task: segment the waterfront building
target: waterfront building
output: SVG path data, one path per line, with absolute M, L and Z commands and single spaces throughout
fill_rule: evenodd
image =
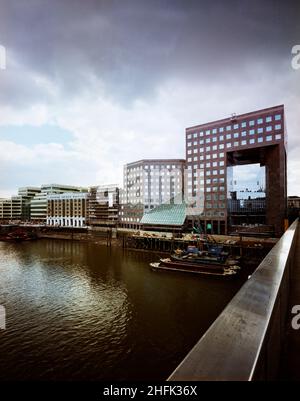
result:
M 244 225 L 245 221 L 254 224 L 264 224 L 272 226 L 275 234 L 279 235 L 283 232 L 286 213 L 287 186 L 286 173 L 286 128 L 283 105 L 276 106 L 215 121 L 186 128 L 186 156 L 188 173 L 186 189 L 188 202 L 192 205 L 189 209 L 188 222 L 190 227 L 199 226 L 206 232 L 224 234 L 232 230 L 233 226 Z M 265 169 L 265 187 L 261 193 L 261 199 L 257 196 L 254 201 L 248 196 L 246 201 L 236 196 L 241 192 L 238 188 L 230 189 L 230 182 L 232 175 L 232 171 L 237 165 L 258 164 Z M 202 211 L 197 208 L 193 209 L 193 199 L 196 203 L 200 198 L 203 202 Z M 246 214 L 245 209 L 242 205 L 246 205 Z
M 41 192 L 37 194 L 31 199 L 30 206 L 30 214 L 32 222 L 41 223 L 46 223 L 47 219 L 47 211 L 48 207 L 47 196 L 51 194 L 60 194 L 70 192 L 86 192 L 89 190 L 86 188 L 66 185 L 54 184 L 50 184 L 46 185 L 42 185 Z
M 88 194 L 83 192 L 66 192 L 68 193 L 56 194 L 47 194 L 47 225 L 53 226 L 68 227 L 86 227 L 87 211 L 87 204 Z
M 117 185 L 101 185 L 97 186 L 90 187 L 88 197 L 88 214 L 87 212 L 88 225 L 95 227 L 116 227 L 118 223 L 119 215 L 119 189 Z
M 3 221 L 22 221 L 30 219 L 30 201 L 39 191 L 40 193 L 40 188 L 32 187 L 24 187 L 18 189 L 18 195 L 13 196 L 9 198 L 0 200 L 0 219 Z
M 181 159 L 144 159 L 124 165 L 123 189 L 120 195 L 120 206 L 119 221 L 122 227 L 131 228 L 136 228 L 140 227 L 141 220 L 144 214 L 152 210 L 162 204 L 170 203 L 172 199 L 181 195 L 179 202 L 181 203 L 182 199 L 184 183 L 184 174 L 185 160 Z
M 300 217 L 300 197 L 298 196 L 289 196 L 288 199 L 288 218 L 290 223 L 292 223 L 296 218 Z
M 41 188 L 39 187 L 22 187 L 18 189 L 18 194 L 22 199 L 22 220 L 30 220 L 30 206 L 31 200 L 33 197 L 41 192 Z
M 7 222 L 13 219 L 18 219 L 18 221 L 21 217 L 21 199 L 15 196 L 14 196 L 10 198 L 0 199 L 0 218 L 2 222 Z

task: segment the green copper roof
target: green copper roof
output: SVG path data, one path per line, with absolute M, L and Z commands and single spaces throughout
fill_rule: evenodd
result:
M 140 222 L 141 224 L 158 225 L 172 225 L 183 226 L 186 216 L 186 204 L 182 203 L 178 204 L 171 203 L 169 204 L 163 204 L 155 208 L 144 214 Z

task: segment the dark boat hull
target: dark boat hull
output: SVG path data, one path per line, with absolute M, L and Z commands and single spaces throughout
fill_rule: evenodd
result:
M 216 260 L 218 259 L 216 258 L 198 258 L 200 257 L 194 258 L 186 258 L 184 259 L 175 255 L 171 255 L 171 259 L 173 262 L 180 263 L 187 263 L 198 266 L 199 265 L 219 266 L 224 266 L 224 262 Z
M 218 270 L 206 269 L 198 268 L 194 266 L 190 267 L 185 266 L 183 267 L 177 264 L 154 263 L 150 263 L 152 270 L 157 271 L 170 271 L 175 272 L 188 273 L 200 275 L 208 277 L 218 277 L 227 278 L 232 277 L 236 274 L 235 270 L 228 269 Z
M 213 263 L 208 264 L 204 264 L 192 263 L 185 261 L 177 261 L 169 259 L 161 259 L 160 261 L 162 265 L 170 267 L 178 267 L 182 269 L 193 269 L 207 271 L 218 271 L 223 272 L 225 267 L 226 269 L 228 266 L 221 264 L 211 264 Z

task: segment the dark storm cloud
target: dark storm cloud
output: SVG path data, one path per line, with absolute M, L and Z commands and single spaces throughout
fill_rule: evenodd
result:
M 7 69 L 7 78 L 5 84 L 0 81 L 1 89 L 0 101 L 16 103 L 40 101 L 47 98 L 47 93 L 28 74 L 36 74 L 49 78 L 64 96 L 76 95 L 85 89 L 104 88 L 107 95 L 125 104 L 137 98 L 152 96 L 163 81 L 170 78 L 197 79 L 222 79 L 239 74 L 253 62 L 267 63 L 273 70 L 281 67 L 281 60 L 289 61 L 290 48 L 300 40 L 299 16 L 300 2 L 294 1 L 173 1 L 152 1 L 50 0 L 0 0 L 1 7 L 0 28 L 0 43 L 7 47 L 9 67 L 10 53 L 22 67 L 16 78 L 13 65 Z

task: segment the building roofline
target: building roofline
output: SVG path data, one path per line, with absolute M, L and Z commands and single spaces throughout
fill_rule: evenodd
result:
M 259 114 L 263 112 L 271 111 L 272 110 L 282 108 L 280 109 L 284 109 L 284 104 L 279 104 L 281 105 L 278 105 L 262 109 L 256 110 L 254 111 L 236 115 L 233 116 L 237 119 L 240 118 L 244 118 L 248 116 Z M 192 126 L 186 128 L 186 131 L 196 129 L 194 128 L 205 127 L 211 125 L 215 125 L 224 122 L 228 122 L 229 119 L 230 121 L 232 117 L 230 115 L 229 117 L 217 120 L 212 121 L 205 123 Z
M 161 163 L 172 162 L 180 162 L 185 163 L 186 161 L 186 159 L 180 159 L 175 158 L 171 159 L 143 159 L 128 163 L 125 164 L 125 166 L 129 166 L 135 164 L 148 163 L 163 162 Z

